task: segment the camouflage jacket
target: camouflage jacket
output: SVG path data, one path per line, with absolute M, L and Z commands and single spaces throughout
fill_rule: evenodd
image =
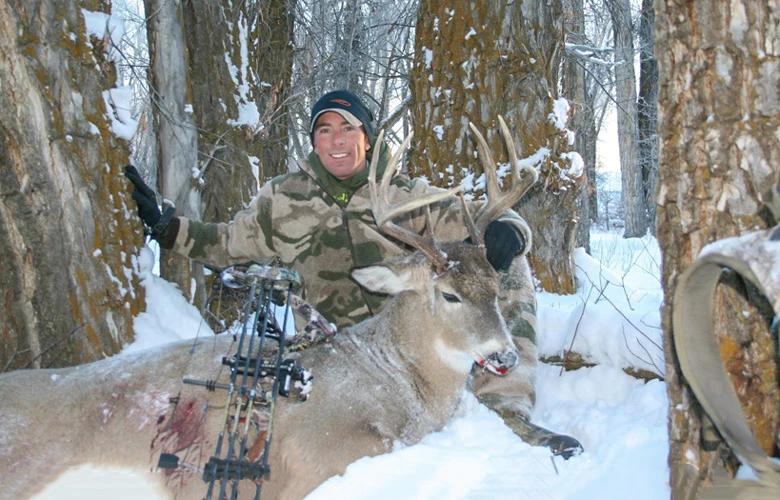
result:
M 302 161 L 300 170 L 274 178 L 263 186 L 249 207 L 240 212 L 228 223 L 204 223 L 181 218 L 173 250 L 198 261 L 220 268 L 239 263 L 262 261 L 277 256 L 283 264 L 297 270 L 304 280 L 304 298 L 329 320 L 340 326 L 348 326 L 374 314 L 386 297 L 369 293 L 352 280 L 349 273 L 354 268 L 366 266 L 403 253 L 402 244 L 388 238 L 378 230 L 371 212 L 368 185 L 364 183 L 356 189 L 348 199 L 342 193 L 334 194 L 333 179 L 322 180 L 309 161 Z M 464 240 L 467 236 L 467 230 L 462 221 L 461 204 L 452 199 L 430 206 L 436 237 L 444 241 Z M 398 175 L 393 179 L 390 189 L 391 203 L 417 198 L 437 189 L 420 180 Z M 420 232 L 424 230 L 425 220 L 423 209 L 398 217 L 396 223 Z M 512 211 L 501 218 L 514 224 L 528 242 L 525 252 L 530 246 L 530 232 L 524 222 Z

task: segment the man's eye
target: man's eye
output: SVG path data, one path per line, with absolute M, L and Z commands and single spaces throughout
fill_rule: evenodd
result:
M 460 303 L 461 301 L 456 295 L 444 292 L 442 292 L 442 296 L 447 302 L 454 303 Z
M 345 126 L 343 130 L 345 131 L 343 132 L 350 132 L 356 129 L 354 128 L 356 127 L 349 125 L 347 126 Z

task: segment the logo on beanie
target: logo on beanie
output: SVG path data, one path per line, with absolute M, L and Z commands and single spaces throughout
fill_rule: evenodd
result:
M 351 105 L 352 104 L 348 101 L 343 99 L 337 98 L 333 98 L 335 99 L 331 99 L 331 102 L 338 104 L 345 107 L 350 107 Z

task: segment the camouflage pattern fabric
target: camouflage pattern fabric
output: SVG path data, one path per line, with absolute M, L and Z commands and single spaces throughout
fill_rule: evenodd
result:
M 369 189 L 365 184 L 357 188 L 345 202 L 341 191 L 338 201 L 307 162 L 301 162 L 299 171 L 280 176 L 265 184 L 248 208 L 239 212 L 230 223 L 203 223 L 180 218 L 180 226 L 173 250 L 198 261 L 220 268 L 239 263 L 264 260 L 277 255 L 283 265 L 296 269 L 303 278 L 304 298 L 329 321 L 341 328 L 360 322 L 378 311 L 386 297 L 370 293 L 359 287 L 349 274 L 352 269 L 369 265 L 405 253 L 400 243 L 387 238 L 378 230 L 370 209 Z M 535 294 L 525 254 L 531 247 L 531 234 L 526 223 L 514 212 L 508 211 L 500 219 L 513 224 L 527 242 L 523 255 L 517 257 L 507 273 L 502 273 L 501 309 L 521 356 L 521 363 L 508 377 L 498 378 L 475 369 L 473 383 L 475 394 L 502 414 L 521 414 L 526 419 L 534 401 L 534 380 L 537 355 L 535 343 Z M 430 207 L 436 237 L 443 241 L 462 241 L 468 237 L 459 200 L 448 200 Z M 419 197 L 437 189 L 420 180 L 398 175 L 391 181 L 390 196 L 392 204 Z M 426 223 L 423 209 L 400 216 L 396 223 L 422 233 Z
M 401 255 L 406 250 L 379 232 L 370 210 L 369 192 L 366 185 L 358 188 L 344 206 L 329 195 L 304 161 L 300 171 L 275 178 L 265 185 L 248 208 L 238 213 L 230 223 L 202 223 L 181 217 L 179 231 L 172 250 L 203 263 L 220 268 L 239 263 L 259 261 L 278 256 L 282 265 L 296 269 L 303 278 L 305 299 L 330 321 L 341 327 L 352 325 L 376 313 L 386 297 L 366 292 L 351 279 L 349 274 L 352 269 L 374 264 L 384 259 Z M 464 240 L 468 235 L 462 219 L 460 203 L 453 200 L 440 203 L 431 207 L 435 235 L 443 241 Z M 391 203 L 419 197 L 435 189 L 422 181 L 396 175 L 391 186 Z M 423 231 L 425 224 L 423 208 L 401 216 L 397 222 L 419 232 Z M 524 227 L 524 222 L 516 214 L 510 213 L 502 219 Z M 533 311 L 533 304 L 525 308 Z

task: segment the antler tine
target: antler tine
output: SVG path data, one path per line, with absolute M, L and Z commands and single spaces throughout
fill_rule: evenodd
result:
M 412 134 L 409 134 L 401 145 L 393 154 L 384 172 L 381 182 L 380 192 L 385 194 L 387 196 L 389 192 L 389 186 L 393 176 L 397 173 L 399 166 L 399 162 L 401 157 L 408 148 L 412 138 Z M 384 202 L 389 205 L 389 199 L 385 198 Z
M 376 172 L 378 165 L 378 153 L 373 156 L 369 169 L 368 180 L 372 209 L 377 225 L 383 232 L 421 251 L 434 266 L 437 271 L 445 269 L 447 265 L 447 259 L 436 247 L 431 226 L 429 210 L 426 214 L 426 219 L 429 230 L 428 236 L 424 237 L 410 230 L 395 224 L 392 219 L 403 213 L 410 212 L 420 207 L 427 206 L 449 197 L 461 190 L 460 186 L 449 190 L 394 205 L 390 205 L 389 187 L 401 156 L 411 141 L 411 134 L 406 139 L 399 149 L 395 151 L 384 173 L 379 187 L 376 182 Z M 376 144 L 381 144 L 384 136 L 383 131 L 378 136 Z
M 518 202 L 538 178 L 538 172 L 533 167 L 525 166 L 520 168 L 513 139 L 503 118 L 499 115 L 498 119 L 502 136 L 508 151 L 512 175 L 511 188 L 505 192 L 499 188 L 496 171 L 497 166 L 493 160 L 483 136 L 471 125 L 473 131 L 477 137 L 487 181 L 487 189 L 488 201 L 478 210 L 475 220 L 475 225 L 480 234 L 484 234 L 484 231 L 489 223 Z
M 484 244 L 484 240 L 481 233 L 477 229 L 472 216 L 468 207 L 468 205 L 462 192 L 458 194 L 459 196 L 463 210 L 463 214 L 464 222 L 468 230 L 469 235 L 473 244 L 479 246 Z
M 502 135 L 508 150 L 511 164 L 513 196 L 517 196 L 510 206 L 512 206 L 520 200 L 530 188 L 538 179 L 538 172 L 535 168 L 528 166 L 520 167 L 514 141 L 508 128 L 502 116 L 498 117 Z M 516 186 L 522 182 L 521 187 Z
M 498 115 L 498 119 L 501 133 L 505 143 L 508 152 L 513 183 L 519 179 L 519 164 L 514 142 L 508 127 L 505 121 L 501 115 Z
M 458 186 L 449 190 L 436 193 L 404 203 L 391 206 L 389 200 L 389 186 L 393 176 L 396 172 L 396 166 L 405 150 L 407 149 L 411 141 L 411 133 L 402 144 L 400 148 L 396 150 L 387 166 L 382 179 L 378 194 L 382 202 L 382 207 L 381 214 L 377 220 L 377 225 L 381 225 L 390 220 L 403 213 L 411 211 L 423 206 L 432 204 L 452 196 L 463 188 Z M 375 179 L 375 172 L 373 178 L 369 172 L 369 179 Z
M 488 199 L 496 199 L 501 193 L 496 173 L 496 165 L 494 161 L 489 147 L 484 137 L 472 122 L 468 123 L 477 140 L 480 160 L 483 166 L 483 170 L 486 178 L 486 186 Z

